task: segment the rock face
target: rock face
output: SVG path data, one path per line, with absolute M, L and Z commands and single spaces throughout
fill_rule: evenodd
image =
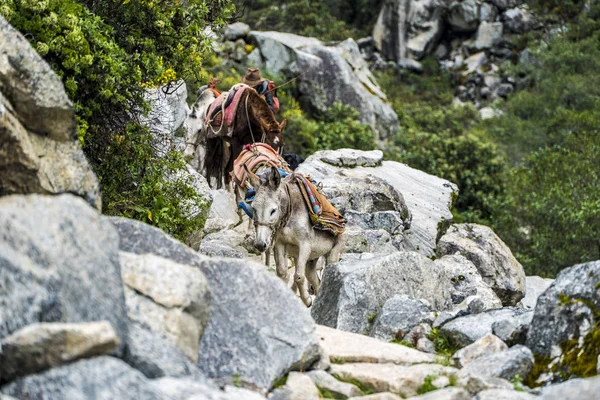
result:
M 232 228 L 240 222 L 240 217 L 237 212 L 237 205 L 234 196 L 230 193 L 223 189 L 211 191 L 211 196 L 213 201 L 209 213 L 209 215 L 204 227 L 204 231 L 206 234 Z
M 150 254 L 138 255 L 131 253 L 121 252 L 120 257 L 123 281 L 126 288 L 126 302 L 130 319 L 157 334 L 172 341 L 182 352 L 194 362 L 198 361 L 198 344 L 208 322 L 210 307 L 210 294 L 206 280 L 201 272 L 195 267 L 179 264 L 164 258 Z
M 309 175 L 318 181 L 323 182 L 323 190 L 335 206 L 347 204 L 345 211 L 354 210 L 361 212 L 384 211 L 394 211 L 400 213 L 404 231 L 401 235 L 387 231 L 395 248 L 402 250 L 418 251 L 426 256 L 433 256 L 438 239 L 442 236 L 452 219 L 451 208 L 458 191 L 456 186 L 448 181 L 429 175 L 396 162 L 384 161 L 378 167 L 358 166 L 351 168 L 344 168 L 333 165 L 331 152 L 322 151 L 312 155 L 298 168 L 298 172 Z M 344 149 L 339 151 L 338 159 L 358 157 L 362 154 L 354 149 L 351 153 Z M 373 197 L 359 194 L 367 192 L 374 188 Z M 361 209 L 356 203 L 366 206 L 372 204 L 371 209 Z M 385 230 L 391 225 L 380 225 L 375 227 Z M 389 254 L 389 246 L 385 253 Z M 381 185 L 382 180 L 386 185 Z
M 120 346 L 115 351 L 120 355 L 127 341 L 127 317 L 118 256 L 118 235 L 113 226 L 82 200 L 72 195 L 63 195 L 52 197 L 32 195 L 0 197 L 0 322 L 0 338 L 7 336 L 28 325 L 39 322 L 77 322 L 108 321 L 119 337 Z
M 539 297 L 527 339 L 527 346 L 536 354 L 551 356 L 555 347 L 559 346 L 567 341 L 575 339 L 581 343 L 597 321 L 595 315 L 600 308 L 600 261 L 596 261 L 571 267 L 562 271 L 551 286 Z
M 0 341 L 2 360 L 0 367 L 0 381 L 9 381 L 17 377 L 37 372 L 82 358 L 106 354 L 113 351 L 120 342 L 113 328 L 107 321 L 103 322 L 79 323 L 50 323 L 32 324 L 16 332 Z
M 0 17 L 0 195 L 37 193 L 44 194 L 72 193 L 84 198 L 89 204 L 100 210 L 101 204 L 98 182 L 82 152 L 76 137 L 76 125 L 74 109 L 65 92 L 62 83 L 49 66 L 31 47 L 25 38 Z
M 210 259 L 199 254 L 155 228 L 142 223 L 121 218 L 110 218 L 121 235 L 120 250 L 138 254 L 151 253 L 181 264 L 198 267 L 207 279 L 212 295 L 212 309 L 209 322 L 200 342 L 198 354 L 198 368 L 210 378 L 225 378 L 238 376 L 262 390 L 266 390 L 281 376 L 291 370 L 310 367 L 319 357 L 319 349 L 315 333 L 315 325 L 303 304 L 278 278 L 268 273 L 264 267 L 251 262 L 214 258 Z
M 398 131 L 398 117 L 386 100 L 386 96 L 377 84 L 360 52 L 357 44 L 353 39 L 349 39 L 336 46 L 326 46 L 316 38 L 308 38 L 286 33 L 251 31 L 247 38 L 260 52 L 252 62 L 272 73 L 294 76 L 309 70 L 297 80 L 297 89 L 307 108 L 323 112 L 336 102 L 351 106 L 360 112 L 362 122 L 371 126 L 377 134 L 376 140 L 383 141 L 389 138 Z
M 503 308 L 499 309 L 494 309 L 485 311 L 478 314 L 473 314 L 459 317 L 448 322 L 442 325 L 440 329 L 440 333 L 447 336 L 456 346 L 463 347 L 468 345 L 491 333 L 493 325 L 504 320 L 513 320 L 523 314 L 530 313 L 530 311 L 517 308 Z
M 542 278 L 538 276 L 527 276 L 526 279 L 526 293 L 525 297 L 521 300 L 521 304 L 524 308 L 533 310 L 535 307 L 538 299 L 541 294 L 549 288 L 554 281 L 553 279 L 548 279 Z
M 177 131 L 182 128 L 190 111 L 187 102 L 187 87 L 184 81 L 178 81 L 153 89 L 146 89 L 145 98 L 152 110 L 145 116 L 141 117 L 141 122 L 148 127 L 155 138 L 155 148 L 159 156 L 166 156 L 171 149 L 178 148 L 181 152 L 186 147 L 182 135 L 176 135 Z
M 460 376 L 474 375 L 492 377 L 496 377 L 510 380 L 519 375 L 520 377 L 527 376 L 533 367 L 534 359 L 531 350 L 524 346 L 517 345 L 507 350 L 500 352 L 496 352 L 476 359 L 460 371 Z
M 598 398 L 598 393 L 600 393 L 600 377 L 593 377 L 595 378 L 583 379 L 575 379 L 562 383 L 548 386 L 542 389 L 542 399 L 547 400 L 564 400 L 576 394 L 578 400 L 594 400 Z
M 505 306 L 515 305 L 525 296 L 525 276 L 523 268 L 519 262 L 515 259 L 510 250 L 502 241 L 489 227 L 473 224 L 452 225 L 448 231 L 440 240 L 437 246 L 437 253 L 438 257 L 450 254 L 460 253 L 475 264 L 484 281 L 489 284 Z
M 18 398 L 33 398 L 40 399 L 51 398 L 55 400 L 90 399 L 111 399 L 134 400 L 142 399 L 153 400 L 168 400 L 167 396 L 150 385 L 148 380 L 139 372 L 131 368 L 123 361 L 110 357 L 104 356 L 86 360 L 83 360 L 36 375 L 31 375 L 14 381 L 1 387 L 0 392 L 4 394 Z
M 375 317 L 379 312 L 382 304 L 395 295 L 406 295 L 412 298 L 425 300 L 436 310 L 443 310 L 451 307 L 450 289 L 451 283 L 445 271 L 436 269 L 432 261 L 415 252 L 398 252 L 387 256 L 382 256 L 358 261 L 350 260 L 331 265 L 325 269 L 321 288 L 313 303 L 311 314 L 317 323 L 354 333 L 364 333 L 370 330 Z

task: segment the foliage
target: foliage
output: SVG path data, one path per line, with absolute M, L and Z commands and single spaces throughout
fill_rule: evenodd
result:
M 204 57 L 211 53 L 210 40 L 202 31 L 209 25 L 218 28 L 233 11 L 230 0 L 187 0 L 185 8 L 175 0 L 156 1 L 136 0 L 0 0 L 0 11 L 12 25 L 22 32 L 62 79 L 68 94 L 75 104 L 79 137 L 85 152 L 99 178 L 103 188 L 104 213 L 123 215 L 148 221 L 182 238 L 195 223 L 197 229 L 202 227 L 203 211 L 190 216 L 190 204 L 200 201 L 184 178 L 169 182 L 165 177 L 183 169 L 184 165 L 177 157 L 160 158 L 152 149 L 153 138 L 140 122 L 139 118 L 150 110 L 144 98 L 145 88 L 154 87 L 178 79 L 198 79 Z
M 289 1 L 245 0 L 247 1 L 237 1 L 239 7 L 245 7 L 246 13 L 244 20 L 257 30 L 271 30 L 294 33 L 304 36 L 315 37 L 325 40 L 344 40 L 355 35 L 352 30 L 341 20 L 333 16 L 325 3 L 319 0 L 295 0 Z
M 429 339 L 434 343 L 435 349 L 437 354 L 446 357 L 450 357 L 459 349 L 455 346 L 449 341 L 447 337 L 446 337 L 440 333 L 439 329 L 433 328 L 428 336 L 428 340 Z
M 298 154 L 305 158 L 318 150 L 349 148 L 368 150 L 375 148 L 374 135 L 371 127 L 361 123 L 358 111 L 348 106 L 336 102 L 322 116 L 318 116 L 314 119 L 307 117 L 297 102 L 283 91 L 280 96 L 282 113 L 282 118 L 287 119 L 287 126 L 284 133 L 285 145 L 285 151 Z
M 386 149 L 386 158 L 406 163 L 413 167 L 454 182 L 458 185 L 460 194 L 455 205 L 457 220 L 474 220 L 481 221 L 490 218 L 492 211 L 492 200 L 504 191 L 505 162 L 503 155 L 483 130 L 478 130 L 471 128 L 478 120 L 477 110 L 470 106 L 456 106 L 452 104 L 452 92 L 449 79 L 436 66 L 436 60 L 425 60 L 425 71 L 423 75 L 399 75 L 394 72 L 380 73 L 378 77 L 388 92 L 395 110 L 398 114 L 402 132 L 393 138 L 392 145 Z

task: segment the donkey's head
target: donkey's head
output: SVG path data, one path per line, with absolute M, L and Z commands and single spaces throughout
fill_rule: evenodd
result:
M 271 246 L 273 238 L 277 230 L 280 226 L 283 220 L 285 212 L 282 206 L 281 176 L 279 172 L 276 168 L 272 167 L 265 177 L 261 178 L 251 172 L 244 166 L 248 174 L 252 186 L 256 191 L 255 198 L 252 203 L 254 217 L 255 233 L 255 244 L 256 249 L 262 252 Z
M 288 121 L 284 120 L 280 124 L 276 121 L 271 123 L 265 138 L 265 142 L 270 145 L 274 149 L 279 152 L 280 148 L 282 148 L 284 144 L 282 133 Z

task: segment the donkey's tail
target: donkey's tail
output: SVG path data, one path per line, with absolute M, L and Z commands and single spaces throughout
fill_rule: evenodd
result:
M 222 187 L 225 163 L 225 141 L 220 137 L 216 137 L 211 139 L 207 139 L 206 146 L 206 155 L 204 161 L 204 168 L 206 172 L 206 178 L 210 186 L 213 177 L 215 178 L 217 183 L 217 190 Z

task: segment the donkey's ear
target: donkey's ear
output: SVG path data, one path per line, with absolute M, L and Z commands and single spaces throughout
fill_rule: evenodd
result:
M 271 172 L 269 175 L 269 184 L 273 189 L 277 189 L 279 186 L 281 182 L 281 176 L 277 168 L 273 167 L 271 168 Z
M 287 120 L 284 119 L 279 125 L 280 129 L 280 131 L 283 131 L 285 128 L 287 124 Z
M 250 181 L 250 183 L 254 189 L 259 189 L 257 188 L 261 185 L 261 181 L 259 177 L 251 171 L 248 168 L 246 164 L 243 165 L 243 166 L 247 174 Z

